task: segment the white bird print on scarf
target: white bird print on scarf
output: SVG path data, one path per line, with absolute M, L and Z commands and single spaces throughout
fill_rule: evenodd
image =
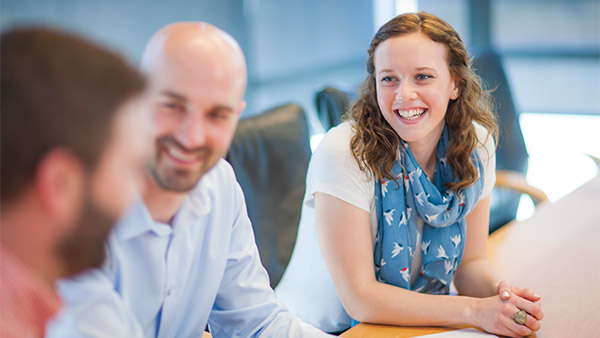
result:
M 402 216 L 398 226 L 406 225 L 408 224 L 408 220 L 405 213 L 403 212 L 402 211 Z
M 390 226 L 393 220 L 393 214 L 395 211 L 395 209 L 389 209 L 385 211 L 384 210 L 384 215 L 386 223 Z
M 403 246 L 398 244 L 399 243 L 394 242 L 394 247 L 392 253 L 392 258 L 396 257 L 404 248 Z
M 421 245 L 422 245 L 422 250 L 423 254 L 427 254 L 428 249 L 430 244 L 431 244 L 431 241 L 423 241 Z
M 425 192 L 421 192 L 414 197 L 416 198 L 418 203 L 422 206 L 424 205 L 424 198 L 426 197 Z
M 417 169 L 409 173 L 409 178 L 411 183 L 414 183 L 415 177 L 416 176 L 417 178 L 421 177 L 422 173 L 422 169 L 421 168 L 417 168 Z
M 384 198 L 388 191 L 388 187 L 389 181 L 383 180 L 381 182 L 381 189 L 382 195 Z
M 437 254 L 436 258 L 442 258 L 447 259 L 449 258 L 446 254 L 445 250 L 441 244 L 440 244 L 437 250 L 438 254 Z
M 429 216 L 431 215 L 425 215 L 425 217 L 430 224 L 431 222 L 436 220 L 439 216 L 442 213 L 439 213 L 437 214 Z
M 458 247 L 461 241 L 461 235 L 459 234 L 457 235 L 456 235 L 450 238 L 450 239 L 456 248 L 457 247 Z
M 448 260 L 446 260 L 445 262 L 444 260 L 445 272 L 447 275 L 451 272 L 453 268 L 453 263 Z
M 445 167 L 447 164 L 447 157 L 443 157 L 439 160 Z
M 407 219 L 410 219 L 412 210 L 412 208 L 408 207 L 407 208 L 406 212 L 407 214 Z
M 404 280 L 407 282 L 409 281 L 409 273 L 408 268 L 404 267 L 406 268 L 401 269 L 401 271 L 400 272 Z

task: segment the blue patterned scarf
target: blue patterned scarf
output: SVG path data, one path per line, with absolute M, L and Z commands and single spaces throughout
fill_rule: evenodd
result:
M 479 177 L 474 185 L 465 189 L 459 194 L 447 191 L 443 183 L 456 181 L 453 171 L 447 162 L 448 132 L 445 127 L 437 147 L 437 161 L 433 184 L 427 177 L 415 159 L 408 145 L 402 141 L 397 161 L 392 169 L 394 174 L 403 177 L 397 180 L 400 186 L 393 181 L 375 180 L 375 201 L 378 220 L 378 229 L 374 253 L 376 278 L 380 281 L 407 289 L 427 293 L 448 294 L 453 275 L 463 257 L 465 234 L 465 217 L 477 204 L 483 188 L 483 166 L 475 150 L 471 157 L 478 172 Z M 417 280 L 411 286 L 410 277 L 417 237 L 418 217 L 424 221 L 421 246 L 422 254 L 422 263 Z

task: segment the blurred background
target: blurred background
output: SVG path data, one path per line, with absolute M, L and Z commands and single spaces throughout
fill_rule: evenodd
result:
M 248 106 L 243 117 L 252 116 L 279 104 L 294 102 L 302 106 L 307 113 L 315 145 L 324 130 L 315 114 L 314 94 L 327 85 L 349 91 L 357 91 L 365 75 L 366 51 L 372 36 L 379 26 L 400 12 L 422 10 L 438 15 L 451 24 L 460 34 L 470 50 L 492 47 L 500 55 L 512 93 L 529 156 L 528 180 L 546 192 L 552 202 L 595 176 L 598 169 L 586 153 L 600 157 L 600 0 L 302 0 L 169 0 L 1 0 L 0 30 L 23 24 L 41 24 L 62 27 L 86 36 L 122 53 L 133 63 L 138 63 L 145 41 L 162 26 L 175 21 L 194 20 L 208 21 L 227 31 L 239 41 L 248 59 L 249 83 L 246 99 Z M 523 206 L 519 218 L 527 217 L 532 207 Z

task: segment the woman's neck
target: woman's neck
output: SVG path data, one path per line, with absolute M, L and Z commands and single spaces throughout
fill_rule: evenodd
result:
M 439 138 L 431 141 L 415 142 L 409 143 L 410 148 L 414 157 L 419 165 L 423 170 L 426 174 L 430 181 L 433 181 L 437 159 L 436 152 L 437 146 Z

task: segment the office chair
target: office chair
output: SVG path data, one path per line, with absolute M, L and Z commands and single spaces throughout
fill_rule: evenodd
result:
M 269 275 L 272 287 L 277 285 L 289 261 L 295 242 L 305 188 L 305 178 L 311 152 L 309 144 L 309 131 L 304 112 L 297 104 L 287 104 L 269 110 L 259 115 L 240 120 L 226 160 L 232 165 L 245 196 L 249 217 L 252 222 L 257 245 L 261 256 L 261 260 Z
M 507 79 L 499 56 L 493 50 L 486 50 L 475 54 L 473 65 L 477 74 L 483 79 L 489 89 L 493 90 L 492 95 L 496 103 L 500 137 L 497 141 L 496 166 L 497 171 L 496 184 L 491 196 L 490 217 L 490 233 L 494 231 L 515 218 L 520 199 L 521 193 L 529 195 L 536 204 L 549 200 L 544 192 L 527 184 L 525 177 L 528 166 L 528 155 L 519 122 L 519 113 L 515 107 Z
M 356 99 L 356 94 L 331 87 L 325 87 L 325 88 L 317 92 L 315 96 L 315 106 L 317 115 L 325 131 L 339 124 L 344 113 L 348 111 L 353 103 Z

